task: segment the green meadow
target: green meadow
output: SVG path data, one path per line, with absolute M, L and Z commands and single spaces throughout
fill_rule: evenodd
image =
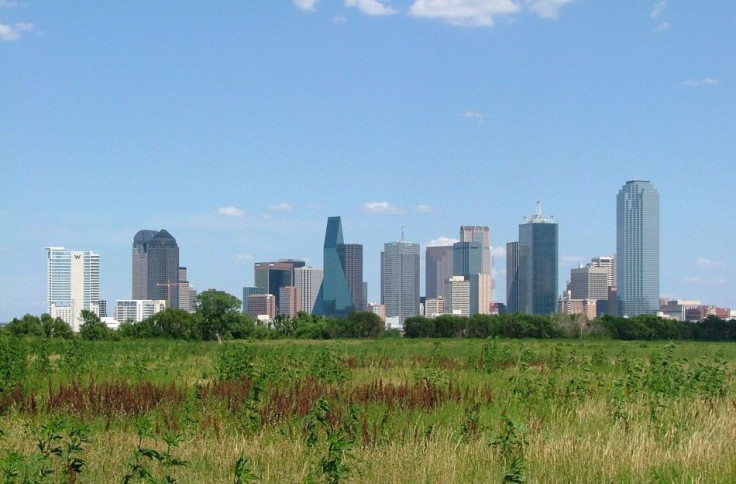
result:
M 90 341 L 1 338 L 0 343 L 0 478 L 6 483 L 215 482 L 332 482 L 736 482 L 736 397 L 732 380 L 736 359 L 736 346 L 728 342 L 637 342 L 602 340 L 417 339 L 383 338 L 368 340 L 302 341 L 297 340 L 202 342 L 153 340 Z

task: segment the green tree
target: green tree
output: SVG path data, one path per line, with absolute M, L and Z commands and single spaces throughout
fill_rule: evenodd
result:
M 41 315 L 41 323 L 44 333 L 47 338 L 55 338 L 70 339 L 74 336 L 71 327 L 64 321 L 60 318 L 53 318 L 48 314 L 45 313 Z
M 241 302 L 239 299 L 225 292 L 212 289 L 203 292 L 197 295 L 197 307 L 196 311 L 199 318 L 199 328 L 202 339 L 215 339 L 221 343 L 223 338 L 228 333 L 231 326 L 239 326 L 241 322 L 240 312 Z
M 5 329 L 11 334 L 15 336 L 44 336 L 45 334 L 42 326 L 41 321 L 38 317 L 29 314 L 25 314 L 22 318 L 14 318 L 11 322 L 7 324 Z
M 94 312 L 87 310 L 81 310 L 81 319 L 84 321 L 80 327 L 80 336 L 85 340 L 107 340 L 114 339 L 115 335 L 114 331 L 106 326 Z

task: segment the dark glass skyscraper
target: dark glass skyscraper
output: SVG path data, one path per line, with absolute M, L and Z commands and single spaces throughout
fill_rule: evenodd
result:
M 148 299 L 157 300 L 165 300 L 168 308 L 179 308 L 179 248 L 175 239 L 167 230 L 163 229 L 153 236 L 148 244 L 147 271 Z
M 367 296 L 364 292 L 363 271 L 363 244 L 352 243 L 354 244 L 344 244 L 345 260 L 345 270 L 346 278 L 353 302 L 356 311 L 365 311 L 367 307 Z
M 506 244 L 506 311 L 509 313 L 514 313 L 519 311 L 518 293 L 519 291 L 519 267 L 518 242 L 510 242 Z
M 627 182 L 617 194 L 617 243 L 616 266 L 617 291 L 620 304 L 619 309 L 621 315 L 629 317 L 641 314 L 656 314 L 659 308 L 659 194 L 649 181 L 633 180 Z
M 323 250 L 323 278 L 321 287 L 315 303 L 314 314 L 329 316 L 344 316 L 355 310 L 346 275 L 345 260 L 345 243 L 344 245 L 340 216 L 328 217 Z
M 152 238 L 156 235 L 157 231 L 153 230 L 140 230 L 134 237 L 132 249 L 132 299 L 137 300 L 143 300 L 150 299 L 148 295 L 148 254 L 149 244 Z
M 525 314 L 544 315 L 552 314 L 557 311 L 558 289 L 558 225 L 550 218 L 542 216 L 541 207 L 538 203 L 535 215 L 528 221 L 519 225 L 518 258 L 518 310 Z

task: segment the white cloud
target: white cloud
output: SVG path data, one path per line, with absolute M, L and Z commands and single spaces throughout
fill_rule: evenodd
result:
M 450 24 L 458 26 L 487 27 L 494 26 L 494 16 L 514 14 L 519 12 L 522 8 L 512 0 L 415 0 L 408 11 L 413 16 L 432 19 L 438 19 Z
M 225 206 L 227 207 L 222 207 L 217 210 L 218 214 L 231 217 L 242 217 L 246 214 L 241 210 L 233 206 Z
M 17 1 L 13 0 L 0 0 L 0 7 L 13 8 L 18 6 L 19 5 Z
M 502 257 L 502 258 L 506 256 L 506 250 L 505 246 L 493 246 L 495 247 L 491 247 L 491 253 L 493 257 Z
M 484 122 L 485 118 L 481 112 L 469 110 L 462 113 L 462 117 L 469 119 L 475 120 L 479 122 Z
M 285 202 L 283 202 L 276 205 L 270 206 L 269 209 L 273 211 L 288 211 L 292 210 L 293 207 L 289 204 Z
M 454 238 L 442 237 L 438 237 L 438 238 L 431 240 L 425 244 L 426 247 L 445 246 L 450 246 L 459 241 L 459 239 Z
M 432 207 L 426 204 L 419 204 L 415 209 L 416 212 L 423 213 L 429 213 L 433 212 L 433 211 Z
M 404 210 L 385 201 L 378 202 L 372 202 L 366 203 L 361 207 L 365 213 L 376 214 L 399 214 L 404 213 Z
M 319 0 L 292 0 L 292 3 L 298 8 L 302 10 L 309 11 L 314 11 Z
M 687 282 L 695 284 L 700 284 L 704 281 L 698 276 L 694 276 L 690 277 L 686 277 L 685 280 Z
M 345 16 L 341 15 L 336 15 L 332 20 L 333 24 L 337 25 L 341 25 L 347 22 L 347 18 Z
M 233 255 L 233 259 L 239 262 L 250 262 L 254 260 L 253 256 L 250 254 L 238 254 L 234 256 Z
M 651 13 L 650 12 L 650 17 L 655 20 L 659 19 L 661 15 L 667 7 L 667 1 L 663 0 L 656 3 Z
M 724 278 L 717 277 L 712 280 L 713 284 L 720 285 L 724 285 L 728 284 L 728 281 Z
M 26 33 L 33 31 L 35 27 L 33 24 L 23 22 L 19 22 L 14 25 L 8 24 L 4 24 L 0 23 L 0 40 L 8 42 L 13 42 L 18 40 Z
M 382 15 L 393 15 L 399 12 L 395 9 L 384 4 L 377 0 L 345 0 L 343 4 L 347 7 L 356 7 L 363 13 L 367 15 L 377 16 Z
M 671 29 L 671 24 L 668 22 L 663 22 L 659 24 L 655 30 L 655 33 L 658 33 L 666 31 Z
M 720 261 L 713 261 L 709 259 L 701 257 L 697 259 L 695 263 L 698 267 L 705 268 L 720 268 L 725 267 L 725 263 Z
M 574 0 L 531 0 L 533 1 L 526 0 L 530 3 L 529 8 L 541 17 L 551 19 L 556 19 L 559 15 L 559 9 L 564 5 L 572 2 Z
M 713 86 L 719 84 L 719 80 L 715 78 L 706 77 L 701 79 L 691 79 L 684 82 L 685 87 L 694 87 Z

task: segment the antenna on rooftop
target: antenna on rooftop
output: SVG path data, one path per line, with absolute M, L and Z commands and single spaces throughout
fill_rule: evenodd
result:
M 401 242 L 404 242 L 405 240 L 404 227 L 402 224 L 401 233 Z

